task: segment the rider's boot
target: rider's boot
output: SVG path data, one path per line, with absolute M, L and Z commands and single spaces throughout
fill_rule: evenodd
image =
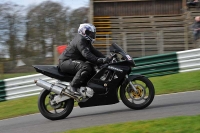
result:
M 72 92 L 76 95 L 80 95 L 82 94 L 78 91 L 84 82 L 86 82 L 86 80 L 87 80 L 89 76 L 87 76 L 91 74 L 87 71 L 83 70 L 79 70 L 74 77 L 70 84 L 70 88 L 71 92 Z

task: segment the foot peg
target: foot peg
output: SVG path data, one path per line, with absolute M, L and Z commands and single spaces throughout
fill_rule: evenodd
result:
M 82 95 L 78 92 L 77 91 L 78 89 L 74 87 L 70 86 L 69 85 L 69 89 L 68 89 L 72 95 L 76 95 L 79 96 Z

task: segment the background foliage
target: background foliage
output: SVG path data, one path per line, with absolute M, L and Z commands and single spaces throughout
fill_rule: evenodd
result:
M 77 32 L 78 27 L 82 23 L 88 22 L 88 7 L 81 7 L 72 11 L 69 7 L 57 2 L 46 1 L 42 3 L 37 5 L 32 5 L 27 8 L 17 4 L 13 3 L 6 3 L 0 4 L 0 62 L 4 62 L 4 73 L 23 72 L 30 71 L 31 65 L 36 64 L 53 64 L 53 51 L 54 45 L 61 45 L 68 44 L 73 37 Z

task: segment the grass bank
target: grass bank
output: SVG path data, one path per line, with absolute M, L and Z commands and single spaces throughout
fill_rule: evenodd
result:
M 199 120 L 200 122 L 200 115 L 196 115 L 198 116 L 186 116 L 172 117 L 160 119 L 150 120 L 145 121 L 129 122 L 115 124 L 111 124 L 103 126 L 98 126 L 87 128 L 78 129 L 74 130 L 70 130 L 62 133 L 199 133 L 200 131 Z
M 156 94 L 162 94 L 178 92 L 189 91 L 196 90 L 200 90 L 200 81 L 199 74 L 200 76 L 200 71 L 192 71 L 194 72 L 189 72 L 176 74 L 164 76 L 150 78 L 154 85 Z M 37 100 L 38 96 L 33 96 L 29 97 L 11 100 L 10 101 L 0 102 L 0 119 L 2 119 L 14 117 L 22 115 L 32 114 L 33 113 L 37 113 L 38 111 L 37 104 Z

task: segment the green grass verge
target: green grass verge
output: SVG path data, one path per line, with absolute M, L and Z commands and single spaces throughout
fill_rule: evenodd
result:
M 39 112 L 37 106 L 37 102 L 38 96 L 30 96 L 32 97 L 28 97 L 17 99 L 11 100 L 3 102 L 0 102 L 0 119 L 10 118 L 22 115 L 25 115 L 34 113 Z
M 103 126 L 98 126 L 87 128 L 78 129 L 74 130 L 70 130 L 62 133 L 198 133 L 200 132 L 200 128 L 199 124 L 200 120 L 200 115 L 196 115 L 198 116 L 186 116 L 172 117 L 159 119 L 143 121 L 133 122 L 128 122 L 115 124 L 111 124 Z
M 156 94 L 161 94 L 177 92 L 189 91 L 196 90 L 200 90 L 200 81 L 199 74 L 200 76 L 200 71 L 192 71 L 194 72 L 189 72 L 176 74 L 164 76 L 150 78 L 154 85 Z M 37 100 L 38 96 L 30 96 L 32 97 L 27 97 L 8 101 L 0 102 L 0 119 L 9 118 L 17 116 L 35 113 L 39 112 L 38 111 L 37 104 Z
M 158 77 L 154 77 L 149 79 L 153 82 L 154 85 L 156 94 L 162 94 L 169 93 L 182 92 L 187 91 L 200 90 L 200 71 L 195 71 L 191 72 L 188 72 L 175 74 Z

